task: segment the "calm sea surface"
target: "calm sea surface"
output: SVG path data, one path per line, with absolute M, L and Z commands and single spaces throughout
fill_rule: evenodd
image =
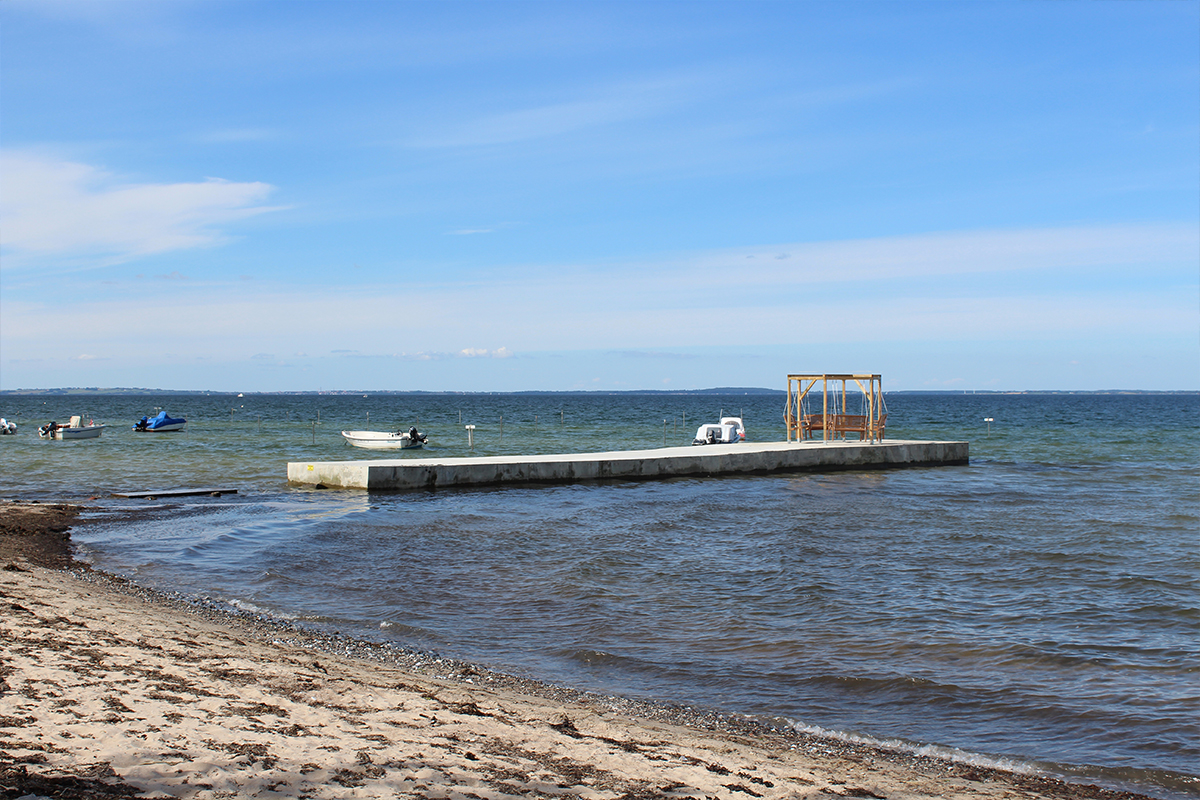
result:
M 468 455 L 465 424 L 474 424 L 476 454 L 597 451 L 683 444 L 722 412 L 744 415 L 751 440 L 782 440 L 782 396 L 534 395 L 293 396 L 157 395 L 68 398 L 3 397 L 0 413 L 22 425 L 16 437 L 0 437 L 0 495 L 23 499 L 95 499 L 97 521 L 73 536 L 95 566 L 142 582 L 357 636 L 478 662 L 516 674 L 580 688 L 739 712 L 836 734 L 952 750 L 983 763 L 1031 767 L 1169 798 L 1200 797 L 1200 396 L 1081 395 L 888 395 L 889 438 L 969 440 L 972 464 L 962 467 L 382 494 L 294 489 L 286 485 L 286 462 L 371 458 L 342 443 L 340 429 L 422 429 L 432 446 L 402 457 Z M 81 412 L 110 425 L 99 441 L 42 442 L 35 426 Z M 112 499 L 113 491 L 205 486 L 238 488 L 239 495 L 151 502 Z M 183 434 L 134 434 L 130 425 L 161 408 L 190 420 Z M 105 523 L 111 512 L 133 507 L 162 509 L 136 525 Z

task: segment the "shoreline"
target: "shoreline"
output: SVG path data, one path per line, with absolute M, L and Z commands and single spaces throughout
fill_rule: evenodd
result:
M 63 503 L 4 503 L 0 505 L 0 587 L 6 647 L 0 682 L 0 795 L 18 797 L 29 793 L 84 797 L 357 797 L 398 796 L 465 797 L 567 796 L 597 798 L 705 797 L 1074 798 L 1134 800 L 1144 795 L 970 764 L 770 726 L 735 715 L 601 695 L 496 673 L 476 665 L 343 637 L 320 635 L 287 623 L 235 612 L 154 591 L 72 561 L 68 528 L 81 508 Z

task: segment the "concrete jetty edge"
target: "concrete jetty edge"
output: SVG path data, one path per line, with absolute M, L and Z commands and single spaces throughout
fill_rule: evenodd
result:
M 593 453 L 444 458 L 417 458 L 288 463 L 288 480 L 292 485 L 379 491 L 395 491 L 452 487 L 615 480 L 638 480 L 784 472 L 823 471 L 964 465 L 970 463 L 968 442 L 916 441 L 894 440 L 881 443 L 820 441 L 747 443 Z

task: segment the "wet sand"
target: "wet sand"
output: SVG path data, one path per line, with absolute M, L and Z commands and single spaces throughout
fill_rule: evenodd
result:
M 1029 774 L 1018 774 L 775 729 L 738 717 L 596 695 L 501 675 L 474 665 L 311 632 L 149 591 L 71 561 L 68 529 L 79 509 L 68 505 L 4 503 L 0 506 L 0 599 L 3 657 L 0 667 L 0 797 L 231 797 L 642 798 L 1106 798 L 1143 797 Z

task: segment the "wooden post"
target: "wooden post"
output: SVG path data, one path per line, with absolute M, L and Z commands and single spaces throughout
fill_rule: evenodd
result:
M 823 434 L 823 441 L 828 443 L 829 437 L 828 410 L 828 385 L 826 377 L 822 376 L 823 388 L 823 418 L 822 422 Z
M 790 443 L 791 439 L 792 419 L 792 379 L 789 375 L 787 383 L 787 398 L 785 402 L 785 431 L 786 441 Z

